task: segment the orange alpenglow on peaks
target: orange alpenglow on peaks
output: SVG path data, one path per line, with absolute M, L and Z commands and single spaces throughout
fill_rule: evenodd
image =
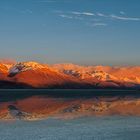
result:
M 140 67 L 120 67 L 98 66 L 87 66 L 89 67 L 70 64 L 58 64 L 52 65 L 42 64 L 35 62 L 22 62 L 14 64 L 15 63 L 6 63 L 1 61 L 0 66 L 0 88 L 65 88 L 63 89 L 72 88 L 76 89 L 81 88 L 118 88 L 116 89 L 131 88 L 136 89 L 140 87 Z

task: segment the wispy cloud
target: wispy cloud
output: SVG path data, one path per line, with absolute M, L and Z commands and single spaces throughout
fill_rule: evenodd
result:
M 77 11 L 52 11 L 55 13 L 59 16 L 63 18 L 65 18 L 75 20 L 82 20 L 84 24 L 89 23 L 86 25 L 90 26 L 95 27 L 99 26 L 97 27 L 101 27 L 105 26 L 104 27 L 109 25 L 110 21 L 115 20 L 124 22 L 122 21 L 140 21 L 140 18 L 139 17 L 135 17 L 125 16 L 127 15 L 126 13 L 122 11 L 118 12 L 118 16 L 117 14 L 113 14 L 98 12 L 94 13 L 96 12 L 92 12 L 82 11 L 83 12 Z
M 90 16 L 94 16 L 96 14 L 88 12 L 83 12 L 83 15 Z
M 134 17 L 130 17 L 118 16 L 113 14 L 109 16 L 111 17 L 111 18 L 119 20 L 130 21 L 140 21 L 140 18 Z
M 58 15 L 63 18 L 73 19 L 73 17 L 68 15 L 60 14 L 62 15 Z
M 101 13 L 97 13 L 96 16 L 107 18 L 115 19 L 118 20 L 131 21 L 140 21 L 140 18 L 136 17 L 130 17 L 120 16 L 113 14 L 109 15 Z M 121 15 L 125 15 L 126 13 L 122 11 L 120 11 L 120 12 Z
M 72 14 L 77 15 L 81 15 L 90 16 L 94 16 L 95 14 L 91 12 L 80 12 L 75 11 L 71 12 Z
M 58 15 L 63 18 L 73 19 L 78 20 L 84 20 L 82 17 L 69 15 L 63 14 Z
M 105 23 L 94 23 L 90 25 L 94 27 L 99 26 L 107 26 L 107 24 Z
M 95 15 L 102 17 L 108 17 L 108 16 L 102 13 L 98 13 Z

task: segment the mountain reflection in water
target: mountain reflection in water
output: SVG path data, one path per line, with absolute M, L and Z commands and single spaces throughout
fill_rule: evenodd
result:
M 140 96 L 139 91 L 112 90 L 49 90 L 2 90 L 4 91 L 0 91 L 0 119 L 6 120 L 13 119 L 18 119 L 33 120 L 44 119 L 50 117 L 60 118 L 65 119 L 70 119 L 85 116 L 111 116 L 115 115 L 128 116 L 132 115 L 133 116 L 139 116 L 140 114 Z

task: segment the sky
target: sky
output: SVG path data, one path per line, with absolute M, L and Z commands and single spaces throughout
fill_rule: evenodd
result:
M 53 63 L 72 63 L 84 65 L 140 65 L 140 4 L 140 0 L 0 0 L 0 59 L 14 59 L 18 61 L 35 61 L 52 64 Z

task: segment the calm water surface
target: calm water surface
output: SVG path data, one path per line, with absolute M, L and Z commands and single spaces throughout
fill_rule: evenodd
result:
M 12 121 L 0 122 L 0 139 L 3 140 L 139 140 L 140 138 L 140 118 L 138 117 L 125 117 L 116 116 L 112 117 L 86 117 L 77 119 L 69 120 L 64 120 L 50 119 L 39 121 L 32 122 L 22 121 Z
M 25 121 L 21 120 L 7 121 L 0 121 L 0 140 L 140 140 L 140 117 L 132 116 L 106 116 L 98 117 L 92 116 L 94 117 L 84 117 L 66 120 L 49 118 L 49 119 L 34 121 Z M 114 91 L 108 90 L 81 90 L 0 90 L 0 103 L 8 102 L 25 99 L 35 95 L 43 95 L 50 96 L 56 98 L 90 98 L 96 96 L 124 96 L 128 95 L 136 98 L 140 96 L 140 91 L 120 91 L 112 90 Z

